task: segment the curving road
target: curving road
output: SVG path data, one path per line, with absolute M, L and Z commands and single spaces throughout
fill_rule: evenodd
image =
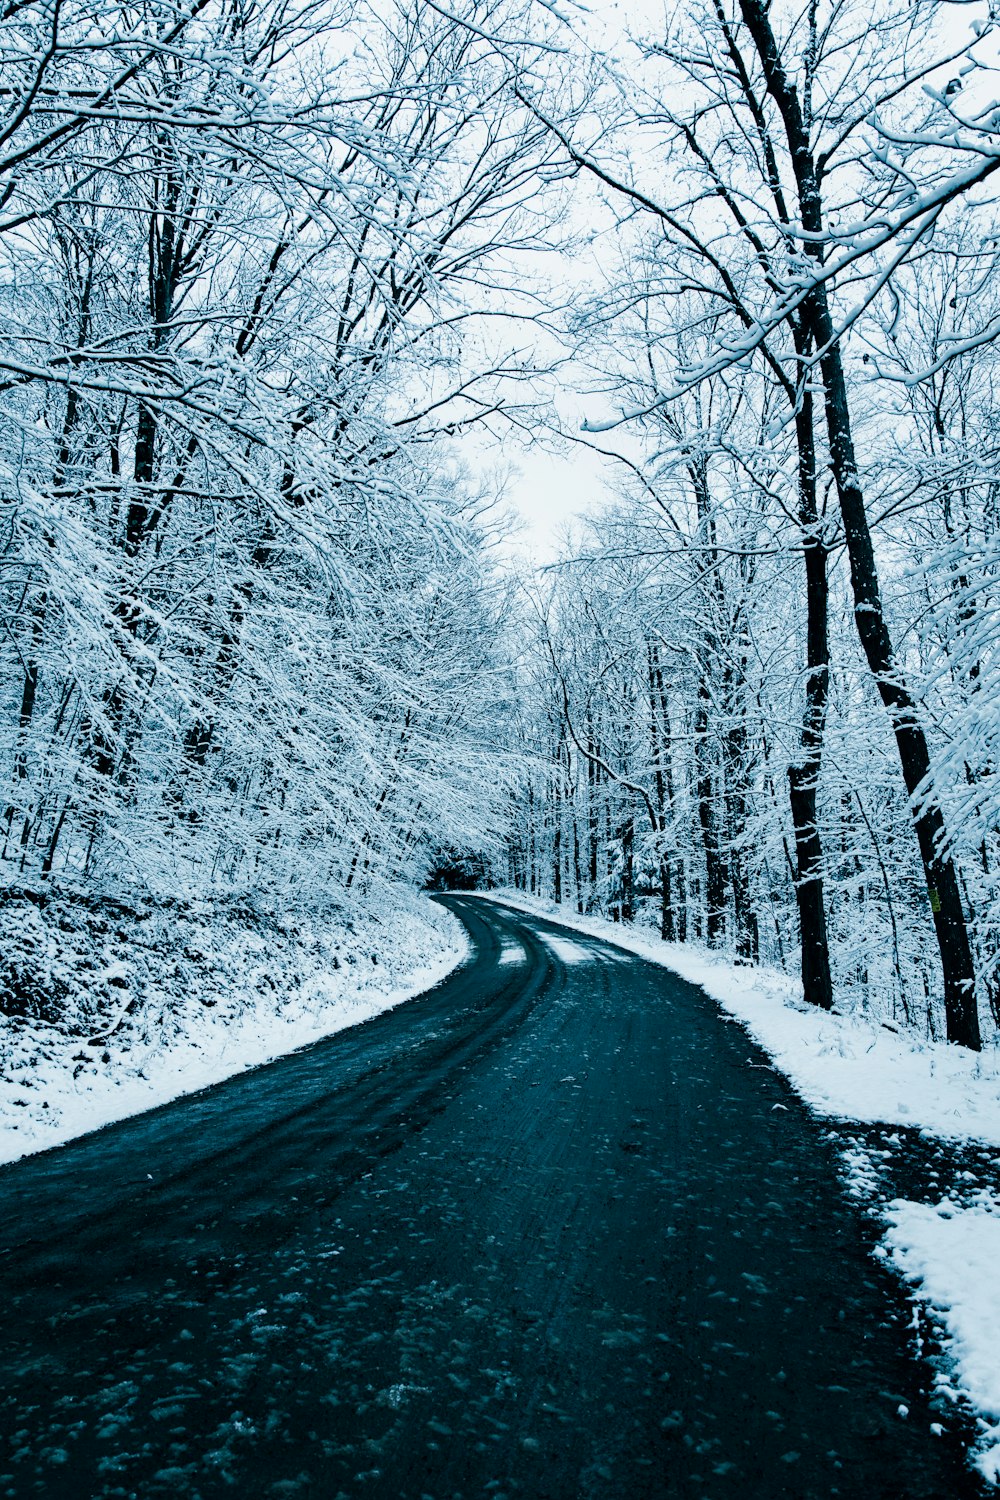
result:
M 833 1144 L 744 1035 L 697 989 L 608 945 L 466 897 L 446 898 L 469 929 L 474 956 L 453 978 L 408 1004 L 259 1071 L 0 1171 L 0 1496 L 95 1500 L 102 1497 L 300 1497 L 305 1500 L 578 1500 L 745 1499 L 955 1500 L 978 1494 L 953 1417 L 929 1409 L 925 1369 L 908 1355 L 907 1308 L 837 1188 Z

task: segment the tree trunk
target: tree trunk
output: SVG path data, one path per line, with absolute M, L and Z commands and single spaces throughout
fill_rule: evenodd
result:
M 552 802 L 553 829 L 552 864 L 553 890 L 553 899 L 557 905 L 561 904 L 562 898 L 562 822 L 561 789 L 561 766 L 558 756 L 552 770 L 552 787 L 553 791 Z
M 620 839 L 622 858 L 621 897 L 621 919 L 625 924 L 634 922 L 636 912 L 635 895 L 634 844 L 635 830 L 633 817 L 628 815 L 621 826 Z
M 808 387 L 802 391 L 796 416 L 799 497 L 806 581 L 806 702 L 801 735 L 801 759 L 788 767 L 789 795 L 796 851 L 797 876 L 795 890 L 799 921 L 803 994 L 807 1002 L 829 1011 L 834 1004 L 823 878 L 823 854 L 817 816 L 817 788 L 823 748 L 829 688 L 829 657 L 827 549 L 821 534 L 817 501 L 813 397 Z M 809 353 L 808 334 L 796 329 L 796 347 L 801 355 Z
M 675 920 L 676 940 L 683 943 L 687 941 L 688 921 L 688 893 L 684 858 L 679 858 L 676 863 L 676 869 L 674 885 L 676 895 L 675 902 Z
M 833 993 L 822 874 L 822 854 L 817 824 L 817 793 L 814 766 L 791 765 L 788 769 L 790 802 L 795 836 L 798 876 L 795 886 L 801 941 L 801 969 L 804 995 L 808 1002 L 828 1011 L 833 1006 Z
M 599 859 L 600 825 L 598 795 L 598 767 L 594 758 L 596 747 L 593 735 L 593 727 L 588 714 L 588 759 L 587 770 L 588 792 L 588 865 L 589 895 L 587 903 L 588 911 L 593 908 L 598 888 L 599 872 Z
M 660 934 L 663 941 L 676 941 L 676 934 L 670 861 L 664 857 L 660 865 Z
M 748 739 L 744 715 L 744 707 L 741 703 L 735 710 L 740 715 L 725 737 L 725 775 L 729 854 L 728 859 L 730 888 L 732 892 L 736 955 L 738 960 L 755 963 L 758 957 L 757 922 L 752 908 L 746 854 L 747 797 L 746 787 L 749 770 L 747 763 Z
M 654 639 L 647 643 L 647 658 L 651 747 L 654 775 L 657 833 L 659 838 L 660 908 L 660 934 L 664 940 L 675 941 L 675 926 L 670 861 L 665 845 L 668 817 L 672 813 L 673 789 L 668 757 L 670 753 L 670 725 L 667 699 L 658 647 Z
M 894 734 L 904 780 L 909 796 L 941 961 L 948 1040 L 978 1050 L 981 1046 L 972 954 L 958 876 L 948 851 L 943 813 L 933 785 L 928 744 L 918 710 L 896 658 L 883 609 L 878 572 L 857 465 L 843 363 L 824 283 L 818 283 L 802 306 L 814 347 L 824 351 L 820 360 L 831 461 L 845 533 L 858 634 Z M 740 8 L 760 59 L 768 89 L 781 115 L 796 181 L 803 230 L 812 237 L 803 247 L 819 261 L 822 255 L 823 215 L 819 181 L 798 93 L 786 74 L 769 18 L 766 0 L 740 0 Z
M 817 343 L 830 346 L 821 361 L 831 457 L 845 531 L 855 605 L 854 614 L 860 640 L 894 733 L 903 777 L 909 796 L 941 959 L 948 1040 L 978 1050 L 981 1046 L 972 955 L 958 876 L 947 848 L 945 821 L 932 781 L 929 747 L 917 707 L 896 660 L 884 615 L 878 574 L 854 450 L 846 386 L 839 346 L 832 342 L 834 331 L 825 293 L 820 289 L 813 298 Z
M 710 946 L 718 946 L 724 938 L 725 922 L 726 878 L 725 863 L 720 852 L 714 789 L 714 779 L 707 737 L 708 727 L 708 696 L 706 684 L 700 678 L 698 686 L 698 700 L 695 719 L 695 752 L 697 767 L 697 808 L 704 848 L 706 872 L 705 889 L 705 913 L 706 937 Z
M 574 801 L 572 813 L 572 850 L 577 913 L 582 915 L 585 911 L 582 884 L 581 857 L 579 830 L 579 825 L 576 812 L 576 805 Z

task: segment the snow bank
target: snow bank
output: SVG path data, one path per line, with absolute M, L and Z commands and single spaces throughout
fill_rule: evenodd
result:
M 988 1480 L 1000 1482 L 1000 1288 L 996 1274 L 1000 1263 L 1000 1205 L 982 1193 L 980 1205 L 960 1208 L 946 1199 L 934 1206 L 896 1199 L 885 1210 L 891 1227 L 883 1241 L 896 1267 L 914 1287 L 913 1295 L 926 1305 L 937 1322 L 946 1328 L 945 1347 L 959 1374 L 962 1391 L 981 1414 L 982 1441 L 975 1458 Z M 938 1375 L 938 1384 L 949 1390 L 947 1377 Z
M 666 943 L 650 932 L 591 917 L 503 890 L 485 898 L 555 921 L 570 929 L 605 940 L 667 968 L 699 986 L 742 1023 L 808 1104 L 821 1114 L 846 1121 L 907 1126 L 953 1141 L 1000 1146 L 1000 1053 L 995 1042 L 981 1054 L 903 1034 L 864 1017 L 822 1013 L 804 1004 L 800 983 L 773 969 L 742 967 L 696 944 Z M 960 1205 L 946 1198 L 932 1204 L 898 1200 L 873 1206 L 889 1227 L 879 1251 L 911 1284 L 912 1292 L 941 1328 L 943 1345 L 954 1373 L 935 1377 L 943 1395 L 962 1396 L 980 1413 L 982 1439 L 974 1459 L 988 1480 L 1000 1482 L 1000 1200 L 983 1189 Z M 853 1181 L 872 1189 L 857 1161 L 846 1161 Z
M 42 915 L 17 905 L 0 910 L 0 941 L 15 931 L 21 949 L 65 1001 L 62 1020 L 50 1015 L 0 1016 L 0 1162 L 11 1161 L 205 1087 L 363 1021 L 441 981 L 469 952 L 463 928 L 451 914 L 428 900 L 415 898 L 385 914 L 333 915 L 321 922 L 297 915 L 265 922 L 214 913 L 205 905 L 159 915 L 153 932 L 117 912 L 112 923 L 92 922 L 73 926 L 64 908 Z

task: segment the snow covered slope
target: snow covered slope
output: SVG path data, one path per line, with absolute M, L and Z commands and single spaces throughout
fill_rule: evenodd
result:
M 200 1089 L 359 1022 L 436 984 L 455 968 L 468 951 L 463 929 L 451 914 L 425 898 L 410 898 L 386 914 L 308 920 L 299 915 L 261 923 L 237 915 L 221 916 L 203 903 L 138 925 L 119 915 L 114 923 L 71 924 L 26 903 L 1 913 L 8 940 L 17 924 L 21 951 L 33 952 L 34 969 L 57 992 L 67 991 L 78 1021 L 72 1026 L 44 1015 L 14 1018 L 0 1014 L 0 1161 L 10 1161 Z M 89 1032 L 79 1027 L 80 1010 L 91 1023 Z

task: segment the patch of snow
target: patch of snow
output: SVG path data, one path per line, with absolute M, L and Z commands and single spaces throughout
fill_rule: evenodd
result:
M 582 945 L 563 940 L 549 933 L 540 934 L 541 939 L 550 950 L 566 964 L 573 965 L 594 961 L 595 955 Z
M 524 949 L 518 944 L 511 942 L 504 942 L 498 962 L 503 965 L 519 964 L 526 961 L 526 954 Z
M 943 1198 L 936 1206 L 896 1199 L 885 1212 L 890 1226 L 883 1242 L 899 1272 L 913 1285 L 913 1295 L 926 1305 L 945 1332 L 945 1348 L 953 1360 L 961 1388 L 980 1414 L 982 1436 L 975 1460 L 986 1478 L 996 1484 L 1000 1479 L 1000 1323 L 1000 1204 L 983 1192 L 977 1205 L 962 1208 Z

